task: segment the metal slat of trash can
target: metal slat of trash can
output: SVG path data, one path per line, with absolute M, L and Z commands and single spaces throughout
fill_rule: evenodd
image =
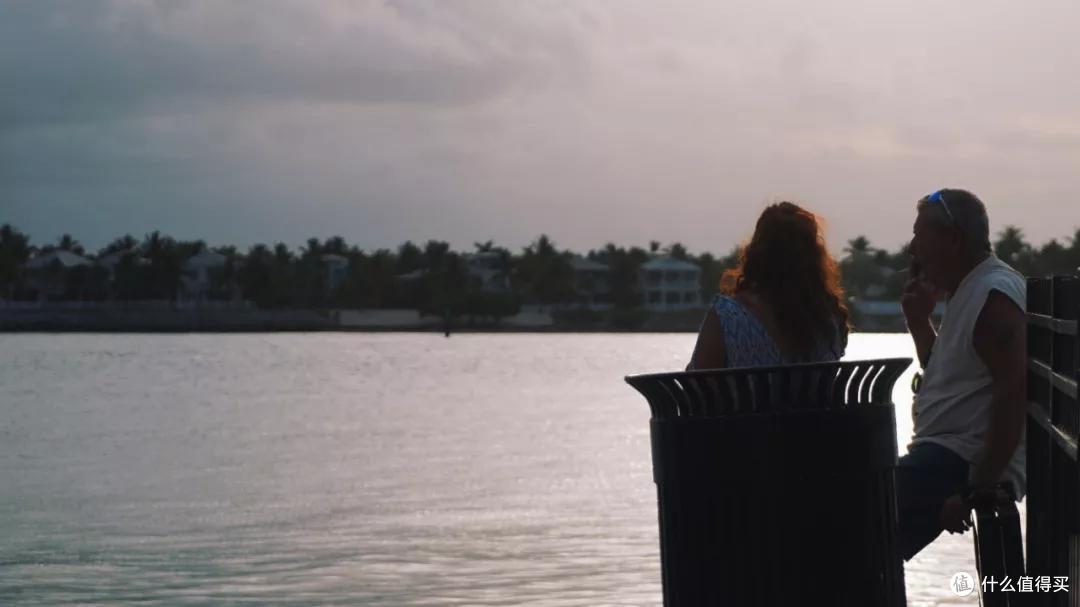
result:
M 895 414 L 891 400 L 892 386 L 912 359 L 889 359 L 627 376 L 626 380 L 649 401 L 654 480 L 657 484 L 664 605 L 668 607 L 711 605 L 753 606 L 757 605 L 904 606 L 903 564 L 895 549 L 896 504 L 893 476 L 897 456 Z

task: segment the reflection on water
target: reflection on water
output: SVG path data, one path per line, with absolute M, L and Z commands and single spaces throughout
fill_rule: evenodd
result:
M 622 379 L 625 374 L 681 368 L 692 346 L 693 335 L 518 335 L 312 334 L 304 335 L 0 335 L 0 605 L 221 603 L 431 605 L 539 604 L 550 605 L 660 605 L 660 587 L 655 495 L 650 468 L 647 405 Z M 907 566 L 909 604 L 932 605 L 958 601 L 946 588 L 952 572 L 974 569 L 970 536 L 945 536 Z M 912 355 L 910 343 L 903 335 L 855 335 L 849 357 Z M 911 431 L 907 375 L 897 383 L 901 445 Z

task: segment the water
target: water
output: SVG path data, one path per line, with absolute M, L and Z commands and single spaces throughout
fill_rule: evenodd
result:
M 214 605 L 659 605 L 661 601 L 655 494 L 651 478 L 647 405 L 622 379 L 625 374 L 681 368 L 695 339 L 692 334 L 508 335 L 333 334 L 203 335 L 27 335 L 0 335 L 0 605 Z M 955 599 L 946 585 L 955 570 L 975 571 L 970 536 L 944 536 L 907 566 L 909 605 L 975 604 L 975 598 Z M 848 357 L 911 356 L 913 347 L 904 335 L 855 335 Z M 898 425 L 902 446 L 910 433 L 910 371 L 897 383 Z

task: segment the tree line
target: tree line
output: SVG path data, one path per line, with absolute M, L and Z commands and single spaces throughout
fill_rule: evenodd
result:
M 111 272 L 96 264 L 63 271 L 66 289 L 56 298 L 74 300 L 176 300 L 181 292 L 185 260 L 205 249 L 221 254 L 226 262 L 212 271 L 209 299 L 246 299 L 261 308 L 410 308 L 433 314 L 468 315 L 497 318 L 516 313 L 522 304 L 571 308 L 581 300 L 572 264 L 573 252 L 559 248 L 544 234 L 516 253 L 491 241 L 476 243 L 471 251 L 454 251 L 447 242 L 432 240 L 422 244 L 406 242 L 394 249 L 365 250 L 339 236 L 323 239 L 311 238 L 295 250 L 284 243 L 251 245 L 245 252 L 233 246 L 208 247 L 202 240 L 178 240 L 156 231 L 139 239 L 129 235 L 118 237 L 96 252 L 90 252 L 68 233 L 53 242 L 36 246 L 26 234 L 8 224 L 0 227 L 0 297 L 10 300 L 37 298 L 27 287 L 30 276 L 24 266 L 32 257 L 60 249 L 99 260 L 115 253 L 120 259 Z M 651 242 L 645 247 L 608 244 L 581 256 L 606 265 L 610 304 L 616 310 L 637 310 L 642 304 L 637 275 L 642 264 L 659 254 L 691 262 L 701 267 L 700 286 L 703 298 L 712 297 L 723 271 L 737 264 L 737 247 L 720 256 L 709 252 L 693 254 L 682 244 Z M 863 235 L 848 241 L 839 261 L 845 290 L 851 298 L 898 299 L 906 276 L 896 272 L 910 263 L 906 247 L 893 251 L 874 247 Z M 993 244 L 996 255 L 1026 275 L 1073 273 L 1080 267 L 1080 228 L 1065 242 L 1053 239 L 1037 247 L 1027 242 L 1020 228 L 1010 225 L 998 233 Z M 468 271 L 469 254 L 484 253 L 509 289 L 483 289 Z M 337 284 L 328 285 L 324 255 L 338 255 L 348 260 L 347 271 Z

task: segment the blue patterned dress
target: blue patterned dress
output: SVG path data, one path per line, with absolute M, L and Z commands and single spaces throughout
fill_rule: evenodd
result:
M 798 362 L 822 362 L 839 360 L 843 355 L 846 344 L 846 333 L 838 330 L 831 343 L 820 343 L 811 356 L 804 360 L 797 361 L 785 359 L 780 350 L 758 319 L 732 297 L 717 294 L 711 303 L 710 312 L 716 314 L 722 326 L 728 367 L 743 367 L 780 365 Z

